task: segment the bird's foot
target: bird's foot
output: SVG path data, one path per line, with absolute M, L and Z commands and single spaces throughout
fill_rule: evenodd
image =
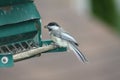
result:
M 56 48 L 61 47 L 59 45 L 55 43 L 51 43 L 51 45 L 55 46 Z

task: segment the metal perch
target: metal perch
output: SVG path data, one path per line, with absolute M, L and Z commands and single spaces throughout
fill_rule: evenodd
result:
M 52 50 L 56 48 L 58 48 L 54 45 L 49 45 L 47 46 L 40 47 L 38 48 L 32 49 L 28 51 L 22 52 L 18 54 L 13 55 L 14 62 L 20 61 L 25 59 L 30 58 L 34 56 L 38 55 L 44 52 L 46 52 L 50 50 Z

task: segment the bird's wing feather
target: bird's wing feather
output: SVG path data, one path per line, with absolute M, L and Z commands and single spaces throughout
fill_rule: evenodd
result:
M 52 34 L 57 37 L 59 37 L 64 40 L 75 43 L 75 45 L 77 45 L 78 47 L 77 41 L 70 35 L 66 32 L 58 31 L 53 31 Z
M 75 54 L 79 60 L 82 60 L 82 62 L 88 62 L 84 55 L 83 54 L 77 47 L 76 45 L 72 44 L 69 45 L 70 48 Z

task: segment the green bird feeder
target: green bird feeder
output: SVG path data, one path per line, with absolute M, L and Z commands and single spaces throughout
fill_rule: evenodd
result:
M 53 42 L 50 40 L 42 40 L 41 35 L 41 17 L 35 6 L 34 1 L 30 0 L 0 0 L 0 54 L 4 54 L 2 55 L 3 57 L 5 53 L 7 55 L 11 55 L 10 54 L 14 56 L 14 55 L 19 54 L 23 52 L 29 51 L 33 49 L 43 47 L 44 44 L 50 45 Z M 56 48 L 56 49 L 48 51 L 47 52 L 47 53 L 52 52 L 57 52 L 66 51 L 66 48 Z M 11 56 L 10 58 L 12 59 Z M 8 66 L 10 65 L 5 65 Z M 1 66 L 3 66 L 2 64 Z M 2 57 L 1 58 L 2 60 Z

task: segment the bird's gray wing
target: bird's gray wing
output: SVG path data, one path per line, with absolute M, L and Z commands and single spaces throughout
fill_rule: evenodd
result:
M 52 33 L 53 35 L 62 39 L 73 43 L 78 46 L 78 44 L 76 40 L 69 34 L 67 32 L 63 32 L 63 31 L 58 30 L 56 31 L 52 31 Z

